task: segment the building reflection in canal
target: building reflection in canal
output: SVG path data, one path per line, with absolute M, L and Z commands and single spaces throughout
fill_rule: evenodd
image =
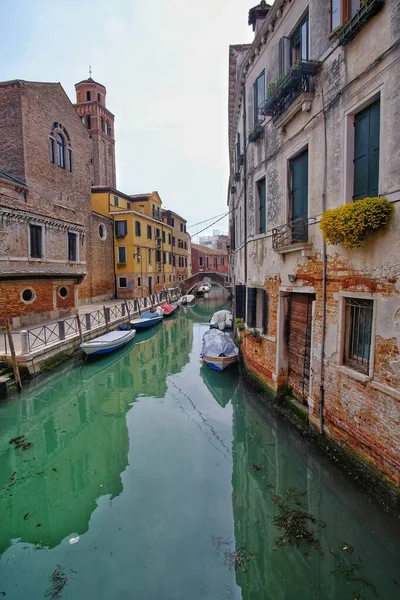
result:
M 289 425 L 270 409 L 260 404 L 260 399 L 244 383 L 240 383 L 232 399 L 233 411 L 233 448 L 232 500 L 235 534 L 235 551 L 249 559 L 242 565 L 236 564 L 236 580 L 242 591 L 242 600 L 278 600 L 282 599 L 333 600 L 367 600 L 399 597 L 400 583 L 397 551 L 400 527 L 393 528 L 393 520 L 372 504 L 338 468 L 334 467 L 314 448 L 289 430 Z M 316 518 L 316 523 L 306 520 L 306 527 L 313 532 L 322 550 L 321 554 L 315 546 L 300 543 L 298 547 L 275 544 L 282 532 L 274 525 L 273 518 L 279 511 L 276 504 L 288 492 L 302 504 L 291 503 L 293 508 L 303 510 Z
M 133 345 L 98 361 L 89 362 L 72 369 L 67 367 L 62 373 L 31 384 L 19 399 L 11 399 L 8 404 L 1 407 L 0 420 L 0 556 L 16 540 L 51 548 L 58 545 L 69 534 L 85 534 L 90 518 L 100 496 L 108 495 L 111 501 L 122 492 L 123 487 L 121 475 L 127 467 L 129 444 L 126 413 L 140 394 L 161 399 L 166 395 L 166 375 L 178 373 L 188 361 L 193 339 L 192 323 L 182 315 L 147 332 L 139 333 Z M 22 434 L 32 446 L 28 451 L 16 450 L 9 440 Z

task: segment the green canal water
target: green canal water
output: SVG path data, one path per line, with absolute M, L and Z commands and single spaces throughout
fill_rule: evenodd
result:
M 100 361 L 70 364 L 26 386 L 21 396 L 0 405 L 0 597 L 7 600 L 55 598 L 69 599 L 202 600 L 230 599 L 269 600 L 393 600 L 400 597 L 400 529 L 398 521 L 385 514 L 378 505 L 296 433 L 241 380 L 236 370 L 217 375 L 199 363 L 202 336 L 211 312 L 223 306 L 223 296 L 201 299 L 197 304 L 146 333 L 139 333 L 130 347 Z M 288 533 L 281 528 L 291 523 L 310 540 L 288 546 Z M 16 447 L 10 440 L 24 435 L 25 449 Z

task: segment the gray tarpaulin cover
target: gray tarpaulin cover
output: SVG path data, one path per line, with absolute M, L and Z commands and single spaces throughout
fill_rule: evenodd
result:
M 214 356 L 223 356 L 232 357 L 238 355 L 238 349 L 231 338 L 223 332 L 217 329 L 210 329 L 205 332 L 203 338 L 202 350 L 201 355 Z

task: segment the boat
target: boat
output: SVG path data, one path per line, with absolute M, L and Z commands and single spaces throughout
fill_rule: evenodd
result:
M 231 329 L 233 326 L 233 318 L 232 313 L 228 310 L 221 310 L 214 313 L 210 320 L 210 328 L 216 328 L 222 331 L 226 329 Z
M 207 293 L 211 291 L 211 284 L 207 283 L 204 283 L 203 286 L 205 293 Z
M 195 288 L 195 295 L 200 296 L 204 296 L 206 289 L 204 285 L 200 285 Z
M 184 295 L 178 300 L 178 304 L 184 305 L 192 303 L 195 300 L 195 296 L 190 294 L 188 295 Z
M 116 350 L 122 347 L 131 341 L 136 336 L 136 331 L 130 329 L 127 331 L 112 331 L 96 338 L 82 343 L 80 346 L 85 353 L 90 356 L 107 354 Z
M 156 312 L 143 312 L 142 315 L 130 321 L 130 324 L 133 329 L 143 329 L 154 326 L 162 321 L 164 317 Z
M 208 329 L 203 336 L 203 342 L 201 356 L 207 366 L 216 371 L 223 371 L 238 362 L 238 349 L 229 335 L 217 329 Z
M 162 304 L 161 308 L 163 311 L 163 315 L 166 319 L 174 315 L 178 309 L 179 308 L 179 304 L 178 303 L 174 303 L 170 304 Z

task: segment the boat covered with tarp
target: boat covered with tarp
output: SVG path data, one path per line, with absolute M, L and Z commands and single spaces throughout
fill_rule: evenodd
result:
M 204 333 L 201 354 L 201 356 L 205 363 L 212 369 L 218 371 L 222 371 L 231 366 L 237 362 L 239 353 L 238 349 L 229 335 L 218 329 L 209 329 Z

